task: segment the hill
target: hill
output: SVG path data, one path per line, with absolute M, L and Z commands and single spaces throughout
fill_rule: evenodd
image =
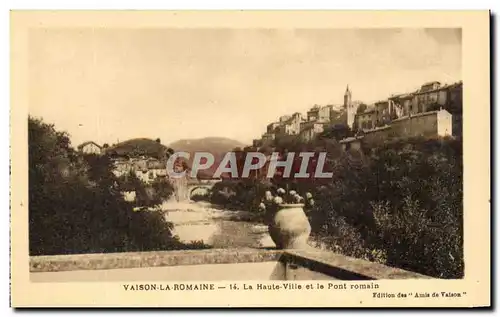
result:
M 194 139 L 185 139 L 176 141 L 170 144 L 169 147 L 176 151 L 182 151 L 190 153 L 193 159 L 194 152 L 201 151 L 208 152 L 214 155 L 215 159 L 214 165 L 209 169 L 205 171 L 201 171 L 198 175 L 199 178 L 210 178 L 215 171 L 219 163 L 227 152 L 231 151 L 238 147 L 242 149 L 248 145 L 232 139 L 221 137 L 206 137 L 208 138 Z M 190 159 L 189 165 L 191 166 L 192 162 Z
M 214 153 L 224 153 L 232 150 L 237 147 L 244 147 L 247 145 L 232 139 L 220 137 L 206 137 L 208 138 L 194 139 L 186 139 L 175 141 L 168 146 L 176 151 L 194 152 L 195 151 L 206 151 Z
M 108 153 L 120 156 L 125 156 L 134 157 L 143 155 L 157 158 L 161 158 L 164 154 L 169 148 L 157 141 L 151 139 L 145 138 L 137 138 L 121 142 L 108 148 L 106 151 Z

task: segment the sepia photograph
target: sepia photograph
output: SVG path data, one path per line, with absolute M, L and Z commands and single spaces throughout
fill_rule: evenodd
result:
M 466 212 L 489 222 L 489 196 L 472 211 L 465 207 L 464 161 L 471 168 L 489 168 L 489 162 L 472 163 L 463 156 L 482 153 L 468 148 L 463 139 L 473 143 L 484 135 L 470 130 L 489 129 L 489 117 L 475 117 L 477 112 L 489 113 L 489 101 L 469 103 L 466 94 L 489 96 L 489 77 L 480 91 L 465 71 L 466 27 L 458 23 L 416 26 L 397 23 L 358 27 L 346 23 L 293 26 L 293 14 L 289 14 L 290 25 L 282 26 L 262 23 L 261 27 L 212 23 L 208 13 L 198 13 L 178 24 L 183 14 L 165 13 L 166 25 L 102 24 L 97 12 L 85 14 L 71 26 L 71 14 L 60 11 L 56 25 L 41 24 L 23 29 L 22 67 L 12 69 L 22 75 L 23 110 L 10 118 L 22 133 L 16 140 L 19 158 L 11 174 L 21 182 L 17 215 L 11 210 L 12 235 L 24 234 L 25 245 L 13 238 L 12 251 L 27 262 L 12 269 L 31 287 L 69 288 L 84 284 L 88 304 L 129 306 L 123 300 L 131 296 L 155 296 L 134 305 L 177 306 L 181 302 L 162 302 L 166 296 L 187 294 L 192 297 L 221 296 L 225 291 L 241 298 L 238 306 L 269 306 L 264 298 L 280 293 L 291 301 L 282 306 L 295 306 L 287 292 L 312 297 L 315 291 L 354 298 L 353 303 L 385 306 L 428 305 L 464 305 L 489 294 L 489 280 L 481 280 L 484 293 L 472 295 L 472 286 L 444 287 L 448 282 L 466 286 L 471 271 L 489 273 L 489 260 L 473 263 L 465 250 L 473 229 L 467 230 Z M 60 297 L 50 303 L 46 296 L 21 300 L 42 305 L 73 305 Z M 481 223 L 473 228 L 487 234 L 484 249 L 476 250 L 489 259 L 489 226 Z M 469 184 L 489 195 L 488 173 L 477 172 L 483 183 Z M 44 14 L 17 13 L 18 22 L 35 21 Z M 469 14 L 484 25 L 488 26 L 488 12 Z M 113 297 L 99 299 L 95 290 L 106 286 Z M 197 17 L 207 17 L 207 24 L 186 26 Z M 489 153 L 489 141 L 475 143 L 484 152 Z M 316 306 L 343 306 L 332 299 Z M 464 12 L 456 14 L 458 20 L 470 17 Z M 483 28 L 483 38 L 488 39 L 488 28 Z M 260 14 L 256 12 L 246 15 L 247 20 Z M 418 288 L 404 287 L 417 282 Z M 97 19 L 88 24 L 93 13 Z M 403 17 L 402 12 L 390 16 Z

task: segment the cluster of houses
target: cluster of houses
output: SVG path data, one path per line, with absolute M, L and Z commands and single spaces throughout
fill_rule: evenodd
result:
M 341 105 L 329 105 L 323 106 L 315 105 L 307 112 L 306 116 L 298 112 L 291 115 L 286 115 L 282 116 L 275 122 L 270 123 L 267 127 L 266 131 L 260 139 L 253 140 L 253 147 L 259 147 L 272 144 L 277 139 L 286 135 L 291 135 L 296 136 L 303 141 L 310 141 L 317 135 L 325 130 L 328 126 L 332 125 L 345 123 L 347 120 L 346 108 Z
M 167 171 L 165 163 L 155 158 L 146 156 L 132 157 L 120 156 L 112 159 L 113 169 L 114 175 L 118 177 L 128 175 L 132 172 L 142 181 L 145 183 L 150 183 L 159 178 L 163 178 L 167 177 Z M 101 155 L 105 153 L 106 146 L 102 146 L 92 141 L 81 143 L 77 148 L 81 153 L 90 154 Z
M 305 117 L 300 113 L 280 117 L 277 122 L 270 123 L 261 138 L 253 141 L 253 147 L 260 147 L 273 144 L 275 140 L 287 135 L 297 136 L 301 140 L 306 142 L 313 139 L 328 128 L 339 124 L 347 127 L 357 135 L 340 141 L 346 148 L 351 142 L 364 138 L 373 144 L 390 136 L 405 137 L 422 135 L 431 137 L 436 136 L 457 135 L 461 134 L 461 125 L 462 93 L 463 85 L 461 81 L 447 85 L 435 81 L 423 84 L 415 92 L 393 95 L 386 99 L 367 105 L 359 101 L 352 101 L 352 93 L 348 85 L 345 92 L 343 105 L 332 105 L 320 106 L 316 105 L 310 109 Z
M 163 178 L 167 177 L 167 171 L 165 163 L 155 158 L 143 156 L 142 157 L 132 158 L 117 158 L 113 160 L 113 172 L 116 177 L 119 177 L 129 175 L 132 171 L 139 179 L 145 183 L 149 183 L 153 182 L 156 178 Z

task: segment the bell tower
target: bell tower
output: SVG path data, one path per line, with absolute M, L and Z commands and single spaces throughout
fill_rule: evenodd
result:
M 348 84 L 344 95 L 344 106 L 346 109 L 347 110 L 350 108 L 352 100 L 352 95 L 350 90 Z
M 348 84 L 344 95 L 344 107 L 347 114 L 347 126 L 352 130 L 355 119 L 357 107 L 354 106 L 352 102 L 352 94 L 350 90 Z

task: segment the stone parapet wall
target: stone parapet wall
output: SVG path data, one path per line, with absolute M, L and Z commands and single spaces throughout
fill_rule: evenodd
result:
M 197 270 L 196 265 L 233 264 L 241 263 L 242 270 L 246 266 L 242 264 L 270 262 L 275 262 L 276 266 L 273 275 L 268 277 L 275 280 L 306 280 L 311 279 L 358 280 L 395 279 L 420 279 L 429 277 L 419 274 L 360 259 L 353 258 L 327 251 L 312 248 L 305 250 L 249 249 L 219 249 L 123 253 L 42 256 L 35 256 L 30 258 L 30 271 L 34 274 L 43 273 L 76 271 L 151 268 L 181 266 L 188 270 Z
M 98 254 L 61 255 L 47 256 L 34 256 L 30 257 L 30 272 L 50 272 L 80 270 L 96 270 L 128 268 L 191 265 L 212 264 L 239 263 L 252 262 L 277 261 L 283 252 L 276 250 L 240 249 L 209 249 L 205 250 L 160 251 L 140 252 L 133 252 Z

